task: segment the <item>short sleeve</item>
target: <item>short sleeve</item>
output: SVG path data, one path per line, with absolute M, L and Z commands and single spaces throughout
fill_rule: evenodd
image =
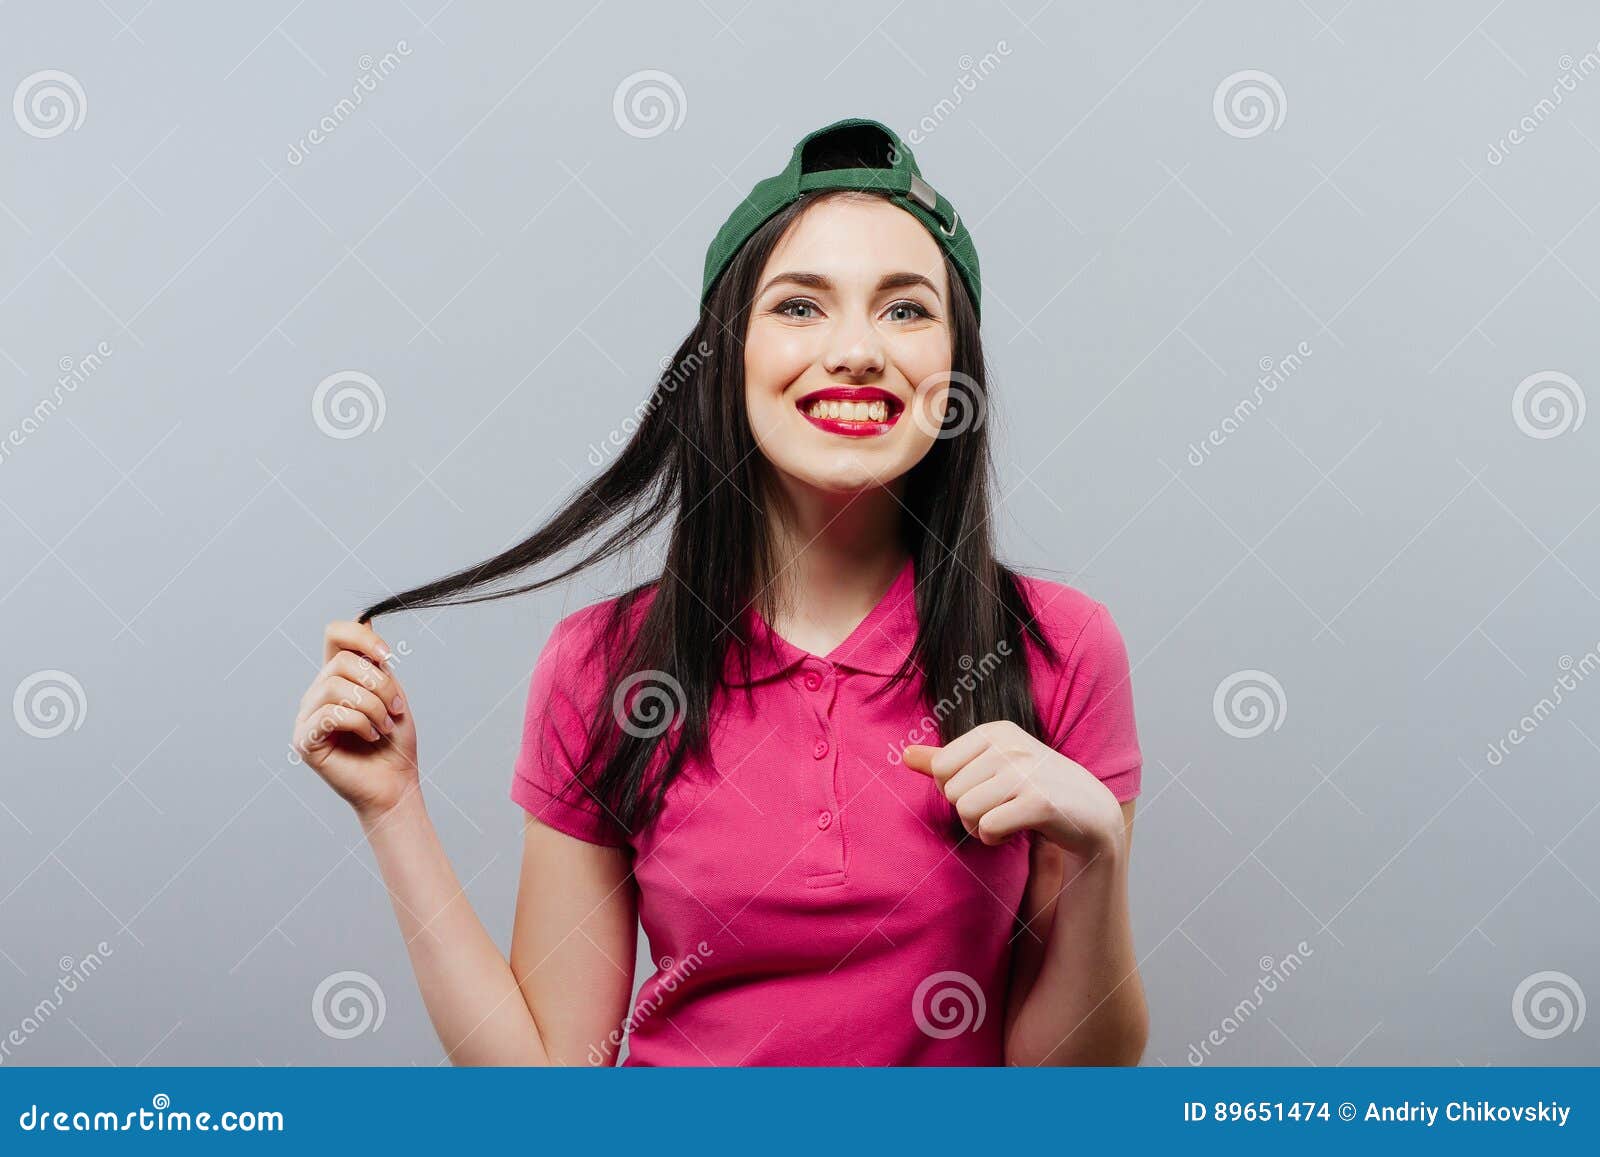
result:
M 1121 803 L 1140 794 L 1143 762 L 1136 729 L 1129 661 L 1123 637 L 1104 604 L 1095 604 L 1096 608 L 1084 625 L 1067 661 L 1065 672 L 1056 690 L 1047 722 L 1052 747 L 1096 775 Z
M 604 671 L 574 625 L 575 616 L 560 621 L 537 659 L 529 683 L 520 748 L 515 762 L 510 797 L 545 825 L 587 842 L 609 846 L 627 845 L 626 831 L 583 784 L 574 782 L 587 742 L 593 707 L 602 696 Z

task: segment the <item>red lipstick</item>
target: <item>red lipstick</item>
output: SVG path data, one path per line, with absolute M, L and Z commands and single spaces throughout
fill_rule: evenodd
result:
M 814 426 L 827 432 L 850 437 L 872 437 L 888 433 L 905 407 L 891 392 L 878 387 L 856 386 L 832 386 L 808 392 L 796 401 L 796 405 L 803 417 Z M 814 417 L 808 412 L 811 406 L 819 401 L 885 402 L 887 417 L 882 421 L 861 420 L 826 417 Z

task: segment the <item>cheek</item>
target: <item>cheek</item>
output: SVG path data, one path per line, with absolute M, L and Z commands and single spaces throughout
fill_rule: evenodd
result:
M 912 430 L 918 442 L 931 444 L 941 429 L 945 411 L 950 402 L 950 390 L 960 388 L 960 378 L 952 374 L 952 362 L 948 345 L 943 340 L 909 351 L 899 365 L 913 391 L 913 418 Z
M 952 353 L 949 341 L 943 331 L 931 329 L 915 335 L 909 335 L 895 352 L 896 364 L 909 383 L 917 393 L 935 392 L 948 382 L 952 369 Z
M 751 328 L 746 338 L 744 360 L 746 389 L 757 395 L 780 393 L 814 361 L 810 342 L 802 333 L 787 329 L 776 329 L 758 325 Z

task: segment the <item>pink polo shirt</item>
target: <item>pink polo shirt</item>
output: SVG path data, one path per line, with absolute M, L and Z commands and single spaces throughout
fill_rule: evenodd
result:
M 690 759 L 655 823 L 630 837 L 581 789 L 555 795 L 573 776 L 591 712 L 606 709 L 594 642 L 609 604 L 595 603 L 559 621 L 534 668 L 510 796 L 544 823 L 583 841 L 631 847 L 641 922 L 659 969 L 643 984 L 628 1023 L 629 1065 L 1002 1065 L 1002 1031 L 1015 922 L 1030 868 L 1028 833 L 991 847 L 965 835 L 937 784 L 890 757 L 910 742 L 940 743 L 934 721 L 909 684 L 868 703 L 915 642 L 914 567 L 909 561 L 880 601 L 845 641 L 823 658 L 784 641 L 753 608 L 746 615 L 754 639 L 750 685 L 744 687 L 731 647 L 725 668 L 738 692 L 715 699 L 709 760 Z M 1106 607 L 1071 586 L 1026 576 L 1022 581 L 1038 620 L 1060 648 L 1064 661 L 1054 669 L 1025 641 L 1038 709 L 1052 746 L 1099 777 L 1121 802 L 1138 795 L 1142 770 L 1125 645 Z

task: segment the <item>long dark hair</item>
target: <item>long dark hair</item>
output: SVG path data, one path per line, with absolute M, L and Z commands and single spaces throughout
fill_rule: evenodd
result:
M 723 272 L 701 309 L 699 319 L 659 378 L 631 437 L 604 470 L 529 537 L 490 559 L 373 604 L 358 616 L 362 622 L 391 611 L 477 603 L 543 589 L 636 546 L 671 515 L 661 574 L 614 599 L 596 659 L 605 662 L 607 696 L 592 708 L 592 726 L 580 766 L 581 785 L 626 832 L 636 832 L 659 814 L 665 793 L 691 753 L 705 754 L 714 694 L 724 686 L 724 665 L 731 645 L 747 672 L 751 642 L 743 628 L 748 607 L 776 622 L 772 579 L 778 567 L 762 504 L 774 498 L 771 468 L 755 442 L 745 410 L 743 345 L 758 278 L 782 234 L 813 204 L 837 191 L 806 194 L 759 227 Z M 923 671 L 925 697 L 943 743 L 982 722 L 1007 718 L 1042 739 L 1022 646 L 1024 632 L 1054 662 L 1058 652 L 1038 626 L 1016 575 L 994 555 L 991 496 L 995 481 L 986 420 L 989 402 L 978 321 L 963 280 L 946 256 L 953 345 L 951 399 L 942 435 L 905 478 L 901 536 L 913 560 L 919 636 L 905 664 L 884 689 Z M 623 682 L 641 671 L 680 694 L 671 728 L 627 726 L 609 710 Z M 536 582 L 460 597 L 555 557 L 614 522 L 616 526 L 580 560 Z M 973 664 L 993 655 L 1010 656 L 974 679 Z M 655 590 L 636 629 L 628 629 L 638 600 Z

